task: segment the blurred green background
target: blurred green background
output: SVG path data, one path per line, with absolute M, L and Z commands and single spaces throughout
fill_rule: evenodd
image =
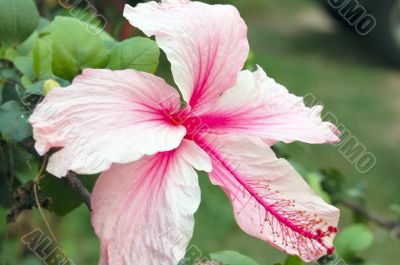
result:
M 388 218 L 397 218 L 395 207 L 400 204 L 400 162 L 400 69 L 391 66 L 367 45 L 363 38 L 352 33 L 338 25 L 326 12 L 318 1 L 306 0 L 255 0 L 217 1 L 208 2 L 233 4 L 238 8 L 248 25 L 250 46 L 254 54 L 254 62 L 263 67 L 268 74 L 287 87 L 292 92 L 298 95 L 314 94 L 325 106 L 325 110 L 330 111 L 377 157 L 377 165 L 367 174 L 359 174 L 354 166 L 345 159 L 334 146 L 314 146 L 296 143 L 284 147 L 285 152 L 290 154 L 290 158 L 299 162 L 310 170 L 335 167 L 344 174 L 343 185 L 352 189 L 347 196 L 356 198 L 358 193 L 365 192 L 366 205 L 368 209 Z M 248 236 L 238 228 L 233 217 L 230 204 L 224 193 L 217 187 L 212 186 L 207 178 L 201 175 L 202 203 L 196 217 L 196 227 L 192 242 L 206 255 L 212 252 L 228 249 L 236 250 L 255 259 L 261 264 L 269 265 L 284 260 L 284 255 L 270 246 Z M 90 224 L 90 214 L 85 205 L 62 218 L 46 213 L 64 252 L 77 264 L 97 264 L 99 244 Z M 37 210 L 23 213 L 16 224 L 5 226 L 6 210 L 0 208 L 1 265 L 29 265 L 42 264 L 20 243 L 21 236 L 37 227 L 45 228 Z M 371 264 L 386 265 L 396 264 L 400 259 L 400 241 L 391 237 L 388 231 L 371 225 L 376 238 L 372 246 L 362 254 Z M 353 218 L 347 209 L 342 208 L 342 218 L 340 227 L 345 227 Z M 164 59 L 159 73 L 166 75 L 165 70 L 168 66 Z M 121 14 L 117 14 L 112 20 L 123 20 Z M 51 8 L 57 8 L 56 4 Z

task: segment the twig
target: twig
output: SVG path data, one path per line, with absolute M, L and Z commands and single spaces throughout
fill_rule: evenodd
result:
M 86 204 L 90 211 L 91 207 L 91 195 L 90 193 L 75 174 L 71 172 L 69 172 L 66 177 L 62 178 L 63 181 L 72 188 L 75 192 L 79 194 L 84 203 Z M 25 148 L 28 152 L 35 156 L 40 158 L 40 156 L 36 151 L 34 147 L 34 140 L 31 138 L 20 143 L 21 146 Z
M 400 222 L 398 221 L 392 220 L 388 220 L 384 218 L 380 215 L 376 213 L 370 212 L 368 212 L 365 208 L 358 204 L 354 202 L 347 200 L 343 200 L 342 204 L 347 207 L 354 211 L 356 213 L 368 219 L 373 222 L 379 226 L 390 230 L 394 236 L 396 238 L 400 238 Z
M 80 180 L 74 173 L 70 172 L 69 172 L 66 177 L 62 178 L 62 180 L 72 188 L 75 192 L 79 194 L 84 203 L 86 204 L 90 211 L 91 209 L 91 195 L 90 193 L 83 184 Z
M 34 180 L 33 185 L 34 196 L 36 201 L 36 205 L 45 224 L 55 244 L 63 255 L 63 256 L 67 257 L 63 250 L 60 247 L 60 245 L 45 215 L 40 202 L 39 200 L 38 191 L 38 187 L 47 163 L 47 155 L 45 155 L 40 169 L 37 175 Z M 69 261 L 68 264 L 70 264 Z
M 33 186 L 34 196 L 36 201 L 36 205 L 43 220 L 48 230 L 51 235 L 52 239 L 53 239 L 57 246 L 59 246 L 59 244 L 51 227 L 44 213 L 39 200 L 38 193 L 38 186 L 43 173 L 46 165 L 47 159 L 47 157 L 44 157 L 44 161 L 43 159 L 42 165 L 36 177 L 35 177 Z

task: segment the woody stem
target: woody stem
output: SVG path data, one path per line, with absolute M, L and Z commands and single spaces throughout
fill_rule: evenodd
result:
M 62 178 L 63 181 L 72 188 L 72 190 L 79 194 L 84 203 L 86 204 L 90 211 L 91 209 L 91 195 L 90 193 L 80 180 L 74 173 L 70 172 L 69 172 L 66 177 Z

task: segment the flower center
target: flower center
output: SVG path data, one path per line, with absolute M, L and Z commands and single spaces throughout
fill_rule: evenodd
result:
M 185 127 L 187 131 L 185 138 L 188 139 L 193 140 L 193 137 L 197 134 L 206 129 L 207 125 L 203 123 L 201 118 L 197 116 L 192 116 L 189 110 L 185 108 L 174 114 L 170 114 L 169 117 L 172 124 L 177 125 L 181 125 Z

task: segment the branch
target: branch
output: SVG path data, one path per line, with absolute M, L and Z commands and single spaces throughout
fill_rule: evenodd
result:
M 72 190 L 79 194 L 81 198 L 86 205 L 91 211 L 91 195 L 90 193 L 82 183 L 78 177 L 73 172 L 69 172 L 66 177 L 62 178 L 63 181 L 72 188 Z M 36 151 L 34 147 L 34 140 L 31 138 L 24 140 L 20 144 L 20 145 L 37 158 L 41 158 L 41 157 Z
M 400 222 L 398 221 L 392 220 L 388 220 L 384 218 L 380 215 L 376 213 L 372 212 L 368 212 L 365 208 L 358 204 L 354 202 L 347 200 L 345 200 L 341 202 L 341 203 L 352 210 L 356 213 L 366 218 L 383 228 L 389 229 L 393 233 L 394 237 L 400 239 Z
M 86 204 L 90 211 L 91 209 L 91 195 L 90 193 L 83 184 L 78 177 L 74 173 L 70 172 L 69 172 L 66 177 L 62 178 L 62 180 L 72 188 L 75 192 L 79 194 L 84 203 Z

